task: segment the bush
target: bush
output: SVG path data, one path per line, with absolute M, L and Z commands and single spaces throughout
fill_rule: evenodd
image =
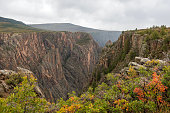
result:
M 162 50 L 167 52 L 170 46 L 169 45 L 170 40 L 170 36 L 168 37 L 169 36 L 164 36 L 163 44 L 162 49 Z
M 130 60 L 132 60 L 136 57 L 134 56 L 137 56 L 137 52 L 133 51 L 130 51 L 129 54 Z
M 80 113 L 87 113 L 85 112 L 92 113 L 111 113 L 116 112 L 120 113 L 124 112 L 124 113 L 128 112 L 139 113 L 148 112 L 146 113 L 159 112 L 169 112 L 168 103 L 169 94 L 167 92 L 169 85 L 169 67 L 165 67 L 163 71 L 158 70 L 157 66 L 158 66 L 157 60 L 153 60 L 145 64 L 151 66 L 151 70 L 147 70 L 141 69 L 137 72 L 142 73 L 142 78 L 131 66 L 129 69 L 129 73 L 130 74 L 121 76 L 121 74 L 117 74 L 115 75 L 110 73 L 106 75 L 105 81 L 96 87 L 95 90 L 93 88 L 89 88 L 89 90 L 81 95 L 80 97 L 75 96 L 75 94 L 70 95 L 68 100 L 64 101 L 63 99 L 59 100 L 57 109 L 59 113 L 61 112 L 66 113 L 73 113 L 71 112 Z M 155 72 L 154 73 L 155 70 L 160 73 L 163 74 L 163 78 Z
M 12 74 L 11 76 L 10 74 L 8 78 L 5 82 L 9 85 L 11 85 L 15 87 L 17 85 L 23 81 L 23 78 L 21 74 Z
M 28 76 L 23 77 L 23 80 L 19 87 L 17 85 L 14 89 L 14 93 L 10 94 L 10 96 L 5 99 L 6 98 L 0 98 L 0 112 L 7 113 L 16 113 L 14 112 L 21 113 L 28 113 L 43 112 L 47 111 L 50 104 L 45 99 L 37 97 L 37 95 L 34 91 L 33 88 L 34 90 L 36 79 L 32 76 L 34 75 L 31 75 L 29 81 L 27 77 Z
M 151 36 L 151 39 L 156 40 L 154 39 L 159 39 L 160 37 L 160 35 L 159 35 L 158 31 L 154 30 L 151 34 L 150 38 Z
M 170 85 L 170 66 L 165 66 L 163 70 L 164 70 L 165 74 L 163 76 L 162 83 L 166 86 L 169 88 L 166 90 L 166 93 L 164 93 L 165 99 L 167 102 L 170 102 L 170 87 L 169 89 Z

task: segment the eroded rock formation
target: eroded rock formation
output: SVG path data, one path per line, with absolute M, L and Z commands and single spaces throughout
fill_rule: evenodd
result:
M 121 35 L 118 40 L 111 45 L 104 48 L 99 63 L 99 65 L 111 72 L 112 70 L 115 72 L 117 72 L 121 70 L 122 68 L 127 66 L 130 61 L 134 60 L 135 56 L 145 57 L 153 59 L 153 58 L 158 59 L 163 59 L 169 61 L 169 44 L 170 42 L 168 40 L 165 44 L 165 39 L 162 38 L 153 40 L 146 41 L 146 39 L 148 35 L 146 34 L 142 35 L 137 33 L 133 31 L 128 31 L 121 34 Z M 167 51 L 163 50 L 163 46 L 165 46 L 168 48 Z
M 91 73 L 94 67 L 97 60 L 98 54 L 98 46 L 89 34 L 76 32 L 77 33 L 65 32 L 33 32 L 29 33 L 0 33 L 0 69 L 6 69 L 17 70 L 18 66 L 29 70 L 33 72 L 38 79 L 38 83 L 48 101 L 55 101 L 61 97 L 65 99 L 67 98 L 67 94 L 73 91 L 77 92 L 81 92 L 83 88 L 87 86 L 92 77 L 90 73 Z
M 142 65 L 135 64 L 137 63 L 133 62 L 135 61 L 135 56 L 144 57 L 141 62 L 145 63 L 144 62 L 150 59 L 161 59 L 167 61 L 169 61 L 170 57 L 169 55 L 170 51 L 169 51 L 170 46 L 169 33 L 170 29 L 168 28 L 166 28 L 166 32 L 163 36 L 161 33 L 162 32 L 160 28 L 158 29 L 153 29 L 147 30 L 149 29 L 134 31 L 126 31 L 122 33 L 117 41 L 112 44 L 108 46 L 106 45 L 102 50 L 102 52 L 100 58 L 99 63 L 98 63 L 94 73 L 93 82 L 92 81 L 93 86 L 96 86 L 97 81 L 102 81 L 107 73 L 111 73 L 111 72 L 115 73 L 128 66 L 128 65 L 130 61 L 132 65 L 138 65 L 136 68 L 137 68 Z M 157 33 L 157 36 L 153 34 Z

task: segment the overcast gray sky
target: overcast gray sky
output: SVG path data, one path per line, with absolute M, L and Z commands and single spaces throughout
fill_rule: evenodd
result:
M 149 27 L 155 25 L 165 25 L 170 26 L 170 0 L 0 0 L 0 16 L 11 18 L 25 22 L 26 24 L 47 23 L 71 23 L 82 26 L 100 29 L 111 30 L 123 30 L 139 28 L 144 28 Z

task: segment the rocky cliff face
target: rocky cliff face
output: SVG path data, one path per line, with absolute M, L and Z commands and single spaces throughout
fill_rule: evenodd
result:
M 85 87 L 89 84 L 89 82 L 92 78 L 91 73 L 94 67 L 97 60 L 98 54 L 98 46 L 89 34 L 85 33 L 75 32 L 77 33 L 65 32 L 32 32 L 30 33 L 0 33 L 0 69 L 6 69 L 17 70 L 16 67 L 22 67 L 30 70 L 34 73 L 38 80 L 38 83 L 48 101 L 53 101 L 53 102 L 62 97 L 65 99 L 67 98 L 67 93 L 74 91 L 79 92 Z
M 152 59 L 164 59 L 165 61 L 169 61 L 170 55 L 169 57 L 170 49 L 170 29 L 168 28 L 161 30 L 163 29 L 161 28 L 157 28 L 155 29 L 150 29 L 135 31 L 125 31 L 127 32 L 122 33 L 118 40 L 111 45 L 107 45 L 107 46 L 103 48 L 101 56 L 94 75 L 94 78 L 95 82 L 97 77 L 98 79 L 99 80 L 105 74 L 112 72 L 119 72 L 123 67 L 127 67 L 129 62 L 132 61 L 134 61 L 135 57 L 135 56 L 151 58 Z

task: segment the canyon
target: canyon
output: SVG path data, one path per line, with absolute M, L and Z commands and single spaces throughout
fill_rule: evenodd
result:
M 121 72 L 122 69 L 127 69 L 129 62 L 134 61 L 136 56 L 148 58 L 153 59 L 162 59 L 169 62 L 169 48 L 170 43 L 169 38 L 169 33 L 170 29 L 163 26 L 162 28 L 154 28 L 139 30 L 126 31 L 122 33 L 116 42 L 108 41 L 105 46 L 101 52 L 101 48 L 98 44 L 89 33 L 82 32 L 56 31 L 49 31 L 33 28 L 29 26 L 14 20 L 8 20 L 0 19 L 0 70 L 12 70 L 17 72 L 17 67 L 25 68 L 33 72 L 34 76 L 37 78 L 38 86 L 42 93 L 49 102 L 55 102 L 62 97 L 65 100 L 69 98 L 68 94 L 74 92 L 78 95 L 82 94 L 90 85 L 94 88 L 104 80 L 105 76 L 109 73 L 115 73 Z
M 38 79 L 38 85 L 44 94 L 47 100 L 51 102 L 55 102 L 59 98 L 67 99 L 67 95 L 73 91 L 74 91 L 78 94 L 86 87 L 87 87 L 92 78 L 91 74 L 96 63 L 98 59 L 99 49 L 98 45 L 89 34 L 85 33 L 75 32 L 77 33 L 65 32 L 40 32 L 6 33 L 2 32 L 0 35 L 0 70 L 9 69 L 7 70 L 12 70 L 16 71 L 18 66 L 29 70 L 33 72 L 35 77 Z

